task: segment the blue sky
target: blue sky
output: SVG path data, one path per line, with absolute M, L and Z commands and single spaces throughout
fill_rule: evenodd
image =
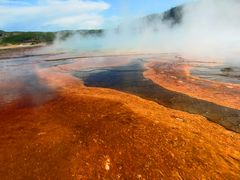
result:
M 153 13 L 162 12 L 177 5 L 192 1 L 190 0 L 100 0 L 102 1 L 96 0 L 0 0 L 0 29 L 8 31 L 53 31 L 69 29 L 81 29 L 104 28 L 108 28 L 118 24 L 125 19 L 134 18 Z

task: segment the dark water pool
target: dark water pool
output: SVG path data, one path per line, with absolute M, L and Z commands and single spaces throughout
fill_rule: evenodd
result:
M 86 86 L 93 87 L 99 87 L 110 88 L 134 94 L 139 96 L 156 102 L 167 107 L 175 109 L 184 111 L 195 114 L 199 114 L 207 118 L 212 121 L 221 125 L 228 129 L 235 131 L 240 133 L 240 111 L 235 109 L 229 108 L 222 106 L 209 102 L 202 100 L 197 99 L 183 94 L 168 90 L 154 83 L 150 80 L 144 78 L 143 73 L 144 69 L 142 60 L 137 60 L 137 61 L 126 66 L 117 67 L 106 69 L 99 69 L 87 71 L 79 71 L 74 73 L 75 76 L 82 79 Z

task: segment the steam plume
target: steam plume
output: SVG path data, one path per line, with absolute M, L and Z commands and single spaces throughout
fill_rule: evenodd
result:
M 53 48 L 62 48 L 66 50 L 89 51 L 107 51 L 105 50 L 121 52 L 137 51 L 146 52 L 168 52 L 172 52 L 189 55 L 197 57 L 205 57 L 224 58 L 233 59 L 239 55 L 240 47 L 240 20 L 240 0 L 202 0 L 187 4 L 162 14 L 157 14 L 133 20 L 129 20 L 113 29 L 104 31 L 101 35 L 89 36 L 84 36 L 77 33 L 70 37 L 64 40 L 57 39 L 53 45 Z

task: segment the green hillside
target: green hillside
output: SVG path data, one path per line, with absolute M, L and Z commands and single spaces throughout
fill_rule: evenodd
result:
M 74 31 L 66 30 L 68 31 L 50 32 L 5 32 L 1 30 L 0 31 L 0 45 L 4 45 L 13 44 L 13 45 L 25 43 L 30 43 L 34 44 L 43 43 L 51 44 L 54 40 L 57 36 L 58 37 L 63 40 L 68 38 L 69 37 L 75 35 L 73 34 L 78 34 L 84 36 L 100 36 L 103 34 L 103 30 L 80 30 Z
M 49 32 L 8 32 L 0 31 L 0 44 L 2 45 L 13 44 L 30 43 L 34 44 L 43 43 L 48 43 L 48 44 L 52 42 L 55 38 L 55 33 Z

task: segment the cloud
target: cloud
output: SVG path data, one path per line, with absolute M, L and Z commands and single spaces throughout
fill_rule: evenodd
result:
M 1 0 L 0 3 L 2 5 L 29 5 L 29 2 L 18 0 Z
M 22 1 L 18 1 L 4 0 L 0 2 L 0 15 L 1 19 L 0 24 L 0 29 L 9 30 L 28 30 L 51 31 L 67 29 L 83 29 L 100 28 L 104 22 L 104 18 L 101 13 L 109 8 L 110 6 L 109 4 L 103 1 L 96 1 L 90 0 L 86 1 L 80 0 L 39 0 L 33 3 L 29 3 Z

